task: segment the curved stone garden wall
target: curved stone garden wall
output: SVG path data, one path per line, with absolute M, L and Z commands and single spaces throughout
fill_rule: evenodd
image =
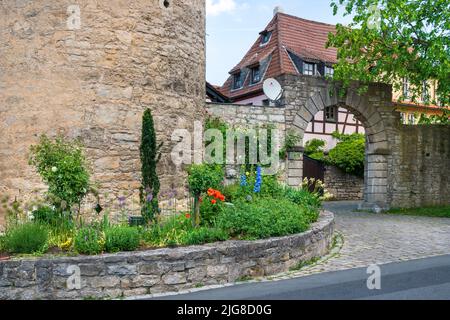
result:
M 74 299 L 129 296 L 182 290 L 207 285 L 230 283 L 247 276 L 267 276 L 287 271 L 301 261 L 306 261 L 326 254 L 331 246 L 334 229 L 334 214 L 323 210 L 318 221 L 312 225 L 310 230 L 302 234 L 256 241 L 229 241 L 199 246 L 186 247 L 94 256 L 60 257 L 49 259 L 12 260 L 0 262 L 0 299 Z

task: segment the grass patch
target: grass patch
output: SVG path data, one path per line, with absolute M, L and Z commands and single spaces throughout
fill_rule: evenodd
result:
M 236 282 L 248 282 L 253 280 L 253 278 L 251 276 L 247 275 L 243 276 L 242 276 L 237 279 L 236 278 Z
M 395 209 L 391 209 L 386 213 L 390 214 L 409 215 L 416 216 L 439 217 L 450 218 L 450 206 L 436 206 L 432 207 L 427 207 L 413 208 Z
M 298 271 L 307 266 L 313 265 L 314 264 L 320 260 L 320 258 L 319 257 L 315 257 L 311 259 L 306 261 L 301 261 L 296 265 L 290 268 L 289 270 L 292 271 Z

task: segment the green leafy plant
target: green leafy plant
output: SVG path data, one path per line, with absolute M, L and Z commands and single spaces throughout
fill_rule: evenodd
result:
M 446 109 L 443 109 L 441 115 L 432 115 L 428 116 L 422 113 L 419 119 L 418 124 L 422 125 L 423 124 L 427 125 L 434 124 L 446 125 L 450 124 L 450 110 Z
M 90 189 L 90 177 L 86 159 L 81 142 L 77 140 L 70 141 L 62 136 L 58 136 L 55 140 L 51 140 L 43 134 L 38 145 L 31 146 L 29 163 L 35 166 L 37 171 L 48 186 L 48 190 L 49 198 L 54 206 L 62 211 L 70 211 L 70 208 L 75 204 L 79 205 Z
M 171 217 L 164 221 L 159 224 L 153 225 L 147 230 L 143 234 L 142 236 L 145 242 L 153 246 L 159 247 L 170 246 L 175 246 L 183 243 L 183 239 L 188 232 L 194 229 L 191 222 L 189 213 L 184 215 L 179 215 Z
M 74 241 L 74 247 L 77 252 L 82 254 L 86 254 L 93 255 L 98 254 L 102 252 L 104 247 L 104 241 L 103 236 L 101 231 L 96 228 L 90 226 L 88 227 L 83 227 L 78 230 L 75 236 Z
M 333 136 L 340 140 L 336 146 L 336 147 L 330 150 L 327 158 L 327 162 L 339 168 L 347 173 L 362 176 L 364 173 L 365 149 L 365 136 L 362 134 L 355 134 L 350 135 L 336 134 Z
M 206 131 L 210 129 L 215 129 L 220 131 L 222 136 L 223 141 L 223 145 L 226 146 L 227 136 L 228 124 L 221 119 L 217 117 L 206 117 L 204 126 Z M 224 161 L 223 162 L 225 165 L 226 153 L 226 148 L 223 148 L 223 154 L 222 156 Z M 215 141 L 205 141 L 205 148 L 209 146 L 210 144 L 214 142 Z M 212 157 L 216 157 L 215 152 L 213 152 Z
M 218 189 L 223 181 L 224 177 L 223 168 L 219 165 L 208 165 L 203 164 L 199 165 L 191 165 L 188 169 L 188 179 L 189 189 L 192 194 L 194 198 L 194 221 L 196 226 L 199 226 L 201 221 L 200 212 L 200 198 L 202 194 L 206 192 L 209 188 Z
M 106 229 L 105 234 L 105 250 L 108 252 L 133 251 L 139 247 L 140 237 L 139 230 L 136 228 L 124 226 L 114 226 Z
M 7 230 L 3 240 L 3 245 L 6 251 L 10 253 L 23 254 L 28 254 L 44 252 L 45 251 L 48 239 L 48 229 L 44 226 L 39 224 L 33 223 L 25 223 L 13 227 Z
M 161 158 L 161 154 L 159 151 L 162 146 L 162 143 L 158 145 L 157 142 L 153 118 L 150 109 L 146 109 L 143 115 L 142 124 L 142 133 L 140 149 L 142 180 L 140 191 L 141 211 L 143 217 L 148 221 L 152 221 L 159 212 L 158 195 L 160 188 L 160 184 L 156 169 L 157 164 Z
M 325 141 L 318 139 L 313 139 L 306 142 L 305 147 L 304 153 L 311 158 L 321 161 L 325 160 L 324 150 L 323 149 L 325 146 Z
M 303 232 L 309 227 L 309 220 L 305 209 L 286 199 L 260 198 L 254 201 L 238 200 L 233 206 L 227 207 L 222 214 L 217 217 L 217 226 L 232 236 L 243 239 L 258 239 L 267 238 L 275 236 L 281 236 Z
M 299 143 L 301 139 L 299 135 L 293 130 L 292 129 L 288 129 L 286 133 L 285 140 L 283 145 L 279 152 L 280 158 L 285 159 L 286 159 L 288 155 L 288 151 L 294 147 Z
M 228 234 L 224 231 L 220 229 L 214 228 L 201 227 L 201 228 L 194 229 L 187 232 L 182 240 L 182 244 L 187 245 L 199 245 L 219 241 L 224 241 L 229 238 Z
M 300 188 L 302 189 L 297 188 L 285 187 L 283 196 L 287 199 L 296 204 L 305 210 L 304 212 L 307 217 L 309 222 L 315 222 L 319 215 L 319 209 L 321 206 L 321 202 L 319 194 L 310 193 L 307 188 Z

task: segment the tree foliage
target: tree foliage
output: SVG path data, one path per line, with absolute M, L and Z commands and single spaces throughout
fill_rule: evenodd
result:
M 60 136 L 53 140 L 49 139 L 46 135 L 42 135 L 38 145 L 31 146 L 29 163 L 35 166 L 37 171 L 48 186 L 48 192 L 50 200 L 55 207 L 62 210 L 70 209 L 72 205 L 80 204 L 82 200 L 89 191 L 90 187 L 90 177 L 87 162 L 81 142 L 77 140 L 72 141 Z
M 334 78 L 343 82 L 344 86 L 348 86 L 351 80 L 361 81 L 364 87 L 371 82 L 391 83 L 397 90 L 401 88 L 403 78 L 407 78 L 410 84 L 411 99 L 415 101 L 422 93 L 424 80 L 437 80 L 437 93 L 442 104 L 448 105 L 450 98 L 450 0 L 332 0 L 331 5 L 336 15 L 340 6 L 344 6 L 344 15 L 353 15 L 353 22 L 347 26 L 338 24 L 336 33 L 329 36 L 328 46 L 338 48 L 338 63 L 335 69 Z
M 162 143 L 158 145 L 157 142 L 153 118 L 150 110 L 148 109 L 143 113 L 142 133 L 140 149 L 140 154 L 142 169 L 142 180 L 140 192 L 141 209 L 142 215 L 147 221 L 152 220 L 159 211 L 158 196 L 160 189 L 160 184 L 156 169 L 158 163 L 161 157 L 161 155 L 159 151 L 162 146 Z

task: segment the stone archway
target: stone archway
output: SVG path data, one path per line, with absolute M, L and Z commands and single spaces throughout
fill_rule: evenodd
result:
M 286 109 L 286 127 L 294 130 L 303 139 L 304 133 L 309 123 L 317 112 L 321 111 L 330 106 L 344 107 L 350 111 L 361 121 L 365 128 L 367 137 L 364 182 L 364 201 L 361 208 L 373 209 L 377 206 L 383 209 L 389 208 L 388 189 L 388 159 L 391 152 L 388 134 L 392 127 L 393 111 L 390 86 L 379 84 L 371 85 L 365 94 L 359 94 L 356 86 L 350 87 L 344 96 L 339 96 L 337 88 L 321 78 L 301 76 L 285 76 L 280 79 L 284 89 L 283 100 L 282 102 Z M 303 156 L 301 151 L 304 141 L 300 141 L 294 151 L 288 158 L 287 169 L 287 183 L 292 186 L 297 186 L 302 182 L 303 174 Z

